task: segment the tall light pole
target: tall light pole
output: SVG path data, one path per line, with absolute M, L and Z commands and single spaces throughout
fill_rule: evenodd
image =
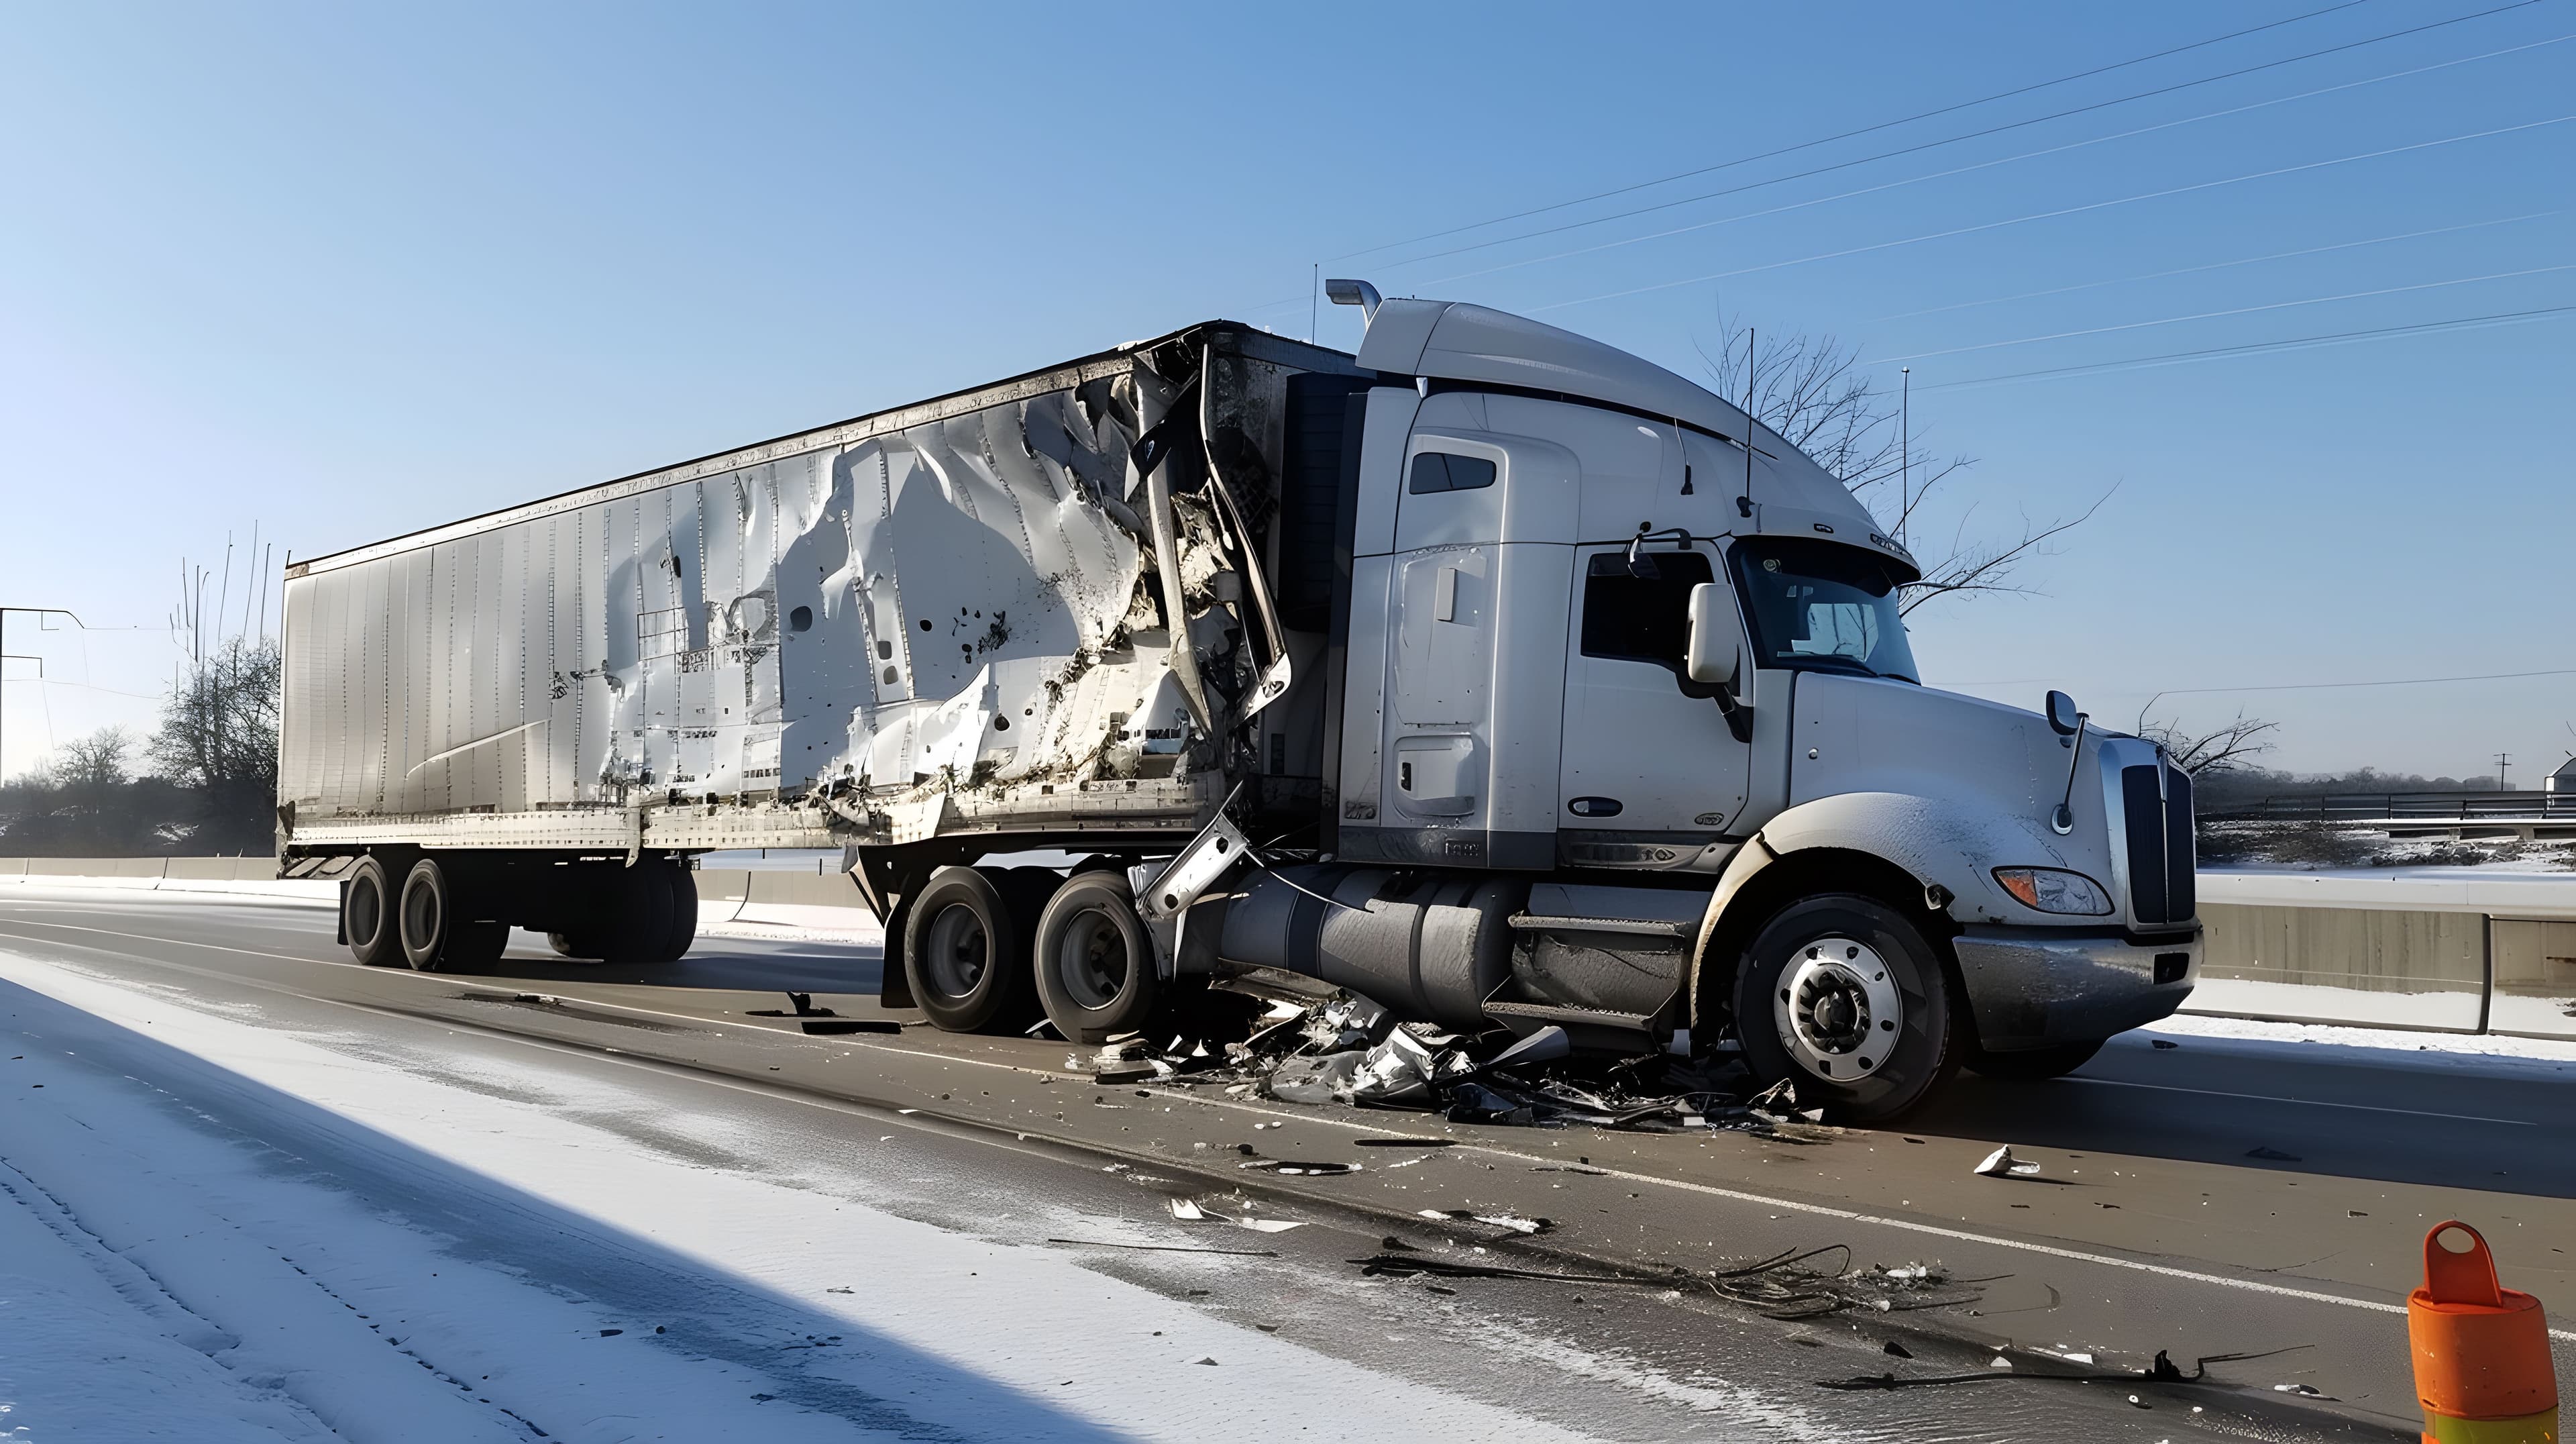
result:
M 0 646 L 5 646 L 5 629 L 7 614 L 14 612 L 42 615 L 53 614 L 70 617 L 76 625 L 86 630 L 85 624 L 73 613 L 66 609 L 43 607 L 16 607 L 0 606 Z M 30 654 L 8 654 L 0 651 L 0 658 L 34 660 L 38 663 L 38 681 L 43 681 L 43 663 L 41 657 Z M 0 744 L 5 743 L 5 703 L 0 703 Z M 5 745 L 0 745 L 0 782 L 5 782 Z

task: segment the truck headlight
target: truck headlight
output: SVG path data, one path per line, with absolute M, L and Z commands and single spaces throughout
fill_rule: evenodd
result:
M 2018 867 L 1994 869 L 1995 880 L 2015 899 L 2034 910 L 2053 914 L 2106 915 L 2115 911 L 2104 889 L 2081 873 L 2056 869 Z

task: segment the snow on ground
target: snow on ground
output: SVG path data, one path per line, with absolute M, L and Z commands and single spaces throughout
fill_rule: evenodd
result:
M 2327 1059 L 2340 1049 L 2370 1050 L 2372 1056 L 2351 1061 L 2379 1065 L 2389 1061 L 2380 1054 L 2404 1053 L 2423 1066 L 2458 1068 L 2530 1065 L 2542 1071 L 2576 1077 L 2576 1041 L 2266 1021 L 2185 1014 L 2150 1024 L 2138 1031 L 2151 1035 L 2219 1040 L 2299 1057 Z
M 415 1441 L 700 1439 L 1201 1439 L 1266 1436 L 1282 1428 L 1282 1400 L 1369 1400 L 1366 1409 L 1296 1409 L 1299 1438 L 1559 1438 L 1538 1421 L 1306 1349 L 1090 1269 L 1067 1253 L 948 1231 L 873 1207 L 865 1179 L 845 1188 L 731 1163 L 717 1147 L 754 1148 L 714 1092 L 693 1110 L 640 1103 L 598 1060 L 490 1044 L 460 1073 L 408 1065 L 374 1018 L 341 1032 L 288 1030 L 183 994 L 0 952 L 0 1441 L 110 1439 Z M 843 1113 L 825 1121 L 851 1156 L 896 1139 L 902 1126 Z M 1144 1236 L 1119 1218 L 1045 1219 L 1094 1239 Z M 1211 1279 L 1254 1261 L 1209 1258 Z

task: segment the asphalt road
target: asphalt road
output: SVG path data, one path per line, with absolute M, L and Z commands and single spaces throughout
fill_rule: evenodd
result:
M 877 1018 L 873 949 L 708 938 L 682 963 L 650 970 L 574 965 L 517 947 L 494 975 L 470 978 L 357 968 L 333 945 L 326 911 L 243 901 L 13 889 L 0 895 L 0 947 L 282 1018 L 329 1010 L 395 1032 L 455 1028 L 456 1050 L 554 1043 L 630 1070 L 650 1064 L 653 1089 L 752 1085 L 763 1105 L 896 1110 L 945 1161 L 992 1184 L 1078 1200 L 1104 1188 L 1100 1158 L 1147 1165 L 1182 1188 L 1239 1187 L 1332 1227 L 1300 1230 L 1254 1307 L 1296 1308 L 1319 1324 L 1317 1344 L 1388 1366 L 1382 1290 L 1348 1265 L 1391 1231 L 1436 1250 L 1445 1238 L 1542 1270 L 1720 1268 L 1794 1249 L 1848 1245 L 1855 1268 L 1937 1261 L 1955 1286 L 1795 1323 L 1714 1299 L 1519 1281 L 1459 1280 L 1440 1305 L 1566 1346 L 1561 1389 L 1527 1389 L 1528 1351 L 1479 1348 L 1472 1326 L 1397 1352 L 1415 1374 L 1543 1413 L 1573 1399 L 1584 1426 L 1615 1437 L 1671 1437 L 1675 1418 L 1714 1419 L 1688 1391 L 1718 1385 L 1785 1402 L 1838 1438 L 2166 1438 L 2201 1432 L 2260 1438 L 2409 1438 L 2416 1427 L 2400 1311 L 2430 1223 L 2452 1216 L 2478 1223 L 2496 1247 L 2505 1277 L 2575 1323 L 2576 1067 L 2189 1039 L 2171 1050 L 2124 1038 L 2074 1079 L 2004 1086 L 1969 1077 L 1897 1130 L 1814 1130 L 1795 1140 L 1517 1129 L 1229 1098 L 1210 1088 L 1105 1088 L 1067 1070 L 1066 1045 L 931 1032 L 805 1037 L 791 1020 L 751 1016 L 802 990 L 849 1018 Z M 2091 1353 L 2102 1371 L 2143 1368 L 2159 1349 L 2176 1359 L 2289 1350 L 2209 1368 L 2220 1387 L 2040 1385 L 2029 1374 L 2085 1371 L 2052 1355 Z M 1983 1371 L 1998 1352 L 2014 1361 L 2015 1383 L 1857 1394 L 1817 1391 L 1820 1379 Z M 1415 1217 L 1426 1206 L 1551 1217 L 1557 1227 L 1521 1244 L 1454 1235 Z M 1242 1144 L 1271 1157 L 1370 1162 L 1359 1174 L 1303 1179 L 1240 1171 Z M 2038 1181 L 1975 1178 L 1971 1165 L 1998 1142 L 2043 1165 Z M 1454 1137 L 1399 1171 L 1360 1138 Z M 2560 1337 L 2560 1373 L 2576 1378 L 2576 1348 Z M 1623 1373 L 1572 1361 L 1619 1357 Z M 1126 1256 L 1098 1266 L 1152 1272 Z

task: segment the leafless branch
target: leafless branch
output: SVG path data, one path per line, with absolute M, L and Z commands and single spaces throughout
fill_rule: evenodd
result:
M 2241 712 L 2227 724 L 2204 733 L 2189 733 L 2172 723 L 2154 722 L 2141 729 L 2141 736 L 2162 746 L 2178 767 L 2194 777 L 2237 770 L 2248 765 L 2250 759 L 2273 750 L 2271 735 L 2279 731 L 2279 723 L 2246 717 Z
M 2076 516 L 2036 523 L 2025 515 L 2018 536 L 1970 538 L 1965 525 L 1969 507 L 1944 553 L 1926 558 L 1916 542 L 1917 525 L 1930 497 L 1951 495 L 1957 475 L 1976 462 L 1967 455 L 1938 458 L 1920 445 L 1921 429 L 1901 436 L 1899 399 L 1858 368 L 1858 351 L 1829 336 L 1784 335 L 1758 338 L 1752 345 L 1743 318 L 1721 312 L 1719 344 L 1698 347 L 1715 391 L 1740 404 L 1830 472 L 1877 518 L 1880 528 L 1915 550 L 1925 575 L 1905 589 L 1904 613 L 1942 596 L 1983 592 L 2027 593 L 2011 576 L 2024 562 L 2047 553 L 2047 543 L 2092 517 L 2111 496 L 2107 490 Z

